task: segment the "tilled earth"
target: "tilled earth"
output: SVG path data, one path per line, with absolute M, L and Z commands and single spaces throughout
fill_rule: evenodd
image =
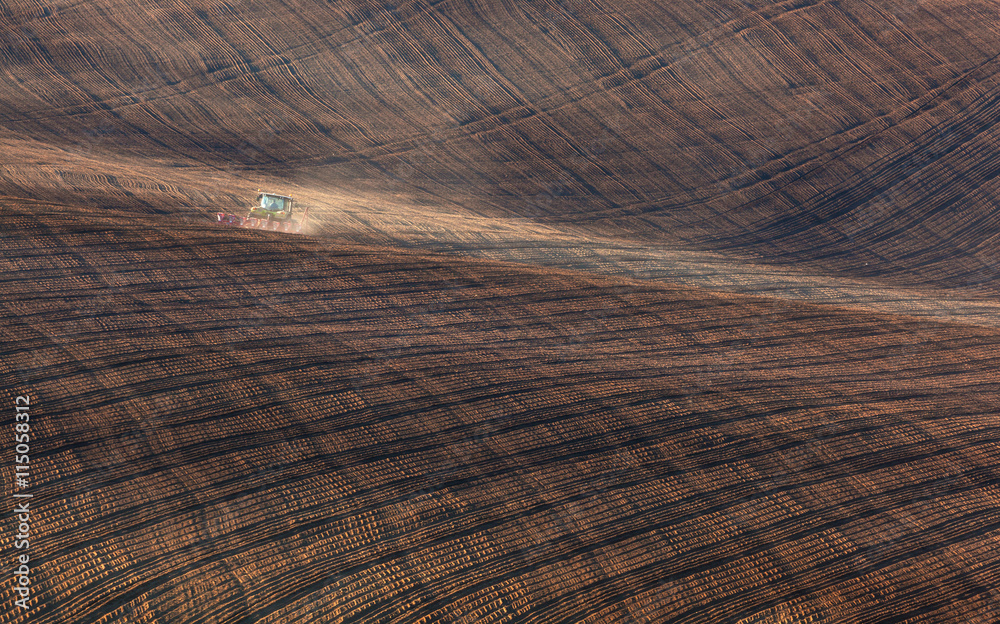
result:
M 852 621 L 867 613 L 879 621 L 974 621 L 995 615 L 1000 523 L 996 486 L 1000 330 L 857 312 L 807 304 L 377 247 L 348 246 L 278 233 L 157 227 L 100 217 L 85 223 L 46 205 L 9 207 L 0 341 L 9 388 L 32 394 L 37 450 L 33 456 L 35 601 L 30 621 L 459 621 L 735 621 L 754 614 L 763 621 Z
M 998 129 L 1000 10 L 993 2 L 674 2 L 593 0 L 398 2 L 18 0 L 0 5 L 0 383 L 11 427 L 16 395 L 31 396 L 30 549 L 15 548 L 15 499 L 9 497 L 0 624 L 11 622 L 494 622 L 568 623 L 1000 622 L 1000 253 Z M 240 211 L 257 188 L 293 195 L 312 217 L 304 235 L 222 228 L 211 222 L 214 211 Z M 30 553 L 31 609 L 15 606 L 16 556 Z M 17 493 L 11 441 L 0 474 Z

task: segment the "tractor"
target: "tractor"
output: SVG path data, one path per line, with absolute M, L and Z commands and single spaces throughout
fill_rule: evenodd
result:
M 292 206 L 293 202 L 292 198 L 288 196 L 262 192 L 258 190 L 257 199 L 245 217 L 234 214 L 224 213 L 217 213 L 217 221 L 224 225 L 246 228 L 261 229 L 290 232 L 299 232 L 304 224 L 308 214 L 308 206 L 302 213 L 301 219 L 297 220 L 292 219 L 293 210 Z

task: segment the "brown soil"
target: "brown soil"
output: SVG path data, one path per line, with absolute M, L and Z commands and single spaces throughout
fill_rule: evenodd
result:
M 603 0 L 306 3 L 267 1 L 1 3 L 0 90 L 0 384 L 11 413 L 15 394 L 32 395 L 31 611 L 14 607 L 13 576 L 1 581 L 4 622 L 622 622 L 1000 622 L 1000 418 L 997 175 L 1000 9 L 991 2 L 610 2 Z M 306 235 L 225 229 L 210 223 L 212 212 L 239 210 L 258 187 L 294 195 L 314 217 Z M 4 566 L 15 567 L 12 519 Z M 12 445 L 1 475 L 13 485 Z

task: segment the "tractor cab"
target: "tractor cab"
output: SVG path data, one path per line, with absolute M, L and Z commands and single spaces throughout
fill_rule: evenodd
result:
M 248 216 L 252 218 L 282 221 L 289 219 L 292 215 L 292 197 L 266 193 L 259 193 L 255 203 Z

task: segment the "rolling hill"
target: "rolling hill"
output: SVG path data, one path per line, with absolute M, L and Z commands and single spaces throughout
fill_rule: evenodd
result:
M 0 4 L 0 264 L 0 381 L 11 413 L 18 394 L 31 400 L 31 609 L 14 606 L 16 576 L 6 576 L 0 622 L 774 622 L 993 622 L 1000 620 L 999 377 L 997 101 L 1000 97 L 1000 6 L 993 2 L 660 2 L 454 0 L 397 2 L 17 0 Z M 306 235 L 220 228 L 211 222 L 216 210 L 238 211 L 258 187 L 291 194 L 312 209 Z M 5 565 L 16 568 L 12 512 Z M 18 492 L 10 458 L 3 477 Z

